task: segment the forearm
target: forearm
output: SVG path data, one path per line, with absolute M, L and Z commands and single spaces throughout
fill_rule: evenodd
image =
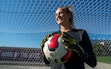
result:
M 95 56 L 93 55 L 91 56 L 90 54 L 89 57 L 85 60 L 86 64 L 87 64 L 92 67 L 95 67 L 97 65 L 97 61 Z

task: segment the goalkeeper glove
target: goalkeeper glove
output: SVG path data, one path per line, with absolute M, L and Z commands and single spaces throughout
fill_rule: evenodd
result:
M 41 45 L 40 45 L 43 50 L 44 44 L 48 39 L 48 38 L 52 36 L 53 34 L 52 33 L 47 35 L 46 35 L 42 41 Z
M 62 41 L 66 46 L 64 47 L 68 50 L 71 50 L 77 53 L 79 57 L 80 57 L 84 60 L 88 58 L 88 55 L 86 51 L 77 43 L 74 39 L 63 32 L 61 36 L 62 37 Z

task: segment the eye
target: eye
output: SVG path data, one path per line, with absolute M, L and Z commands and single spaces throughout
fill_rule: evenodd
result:
M 59 12 L 54 15 L 57 16 L 63 14 L 63 11 Z
M 59 11 L 59 15 L 64 13 L 62 12 L 64 11 L 60 12 Z

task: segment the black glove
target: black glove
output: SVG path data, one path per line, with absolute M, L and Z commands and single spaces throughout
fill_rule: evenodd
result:
M 52 32 L 51 34 L 46 35 L 42 41 L 41 45 L 40 45 L 43 50 L 44 44 L 48 39 L 48 38 L 52 36 Z
M 75 39 L 74 41 L 74 39 L 63 32 L 61 36 L 62 37 L 62 41 L 66 46 L 64 47 L 68 50 L 71 50 L 77 53 L 79 57 L 80 57 L 84 60 L 88 58 L 88 54 L 87 53 L 76 41 Z

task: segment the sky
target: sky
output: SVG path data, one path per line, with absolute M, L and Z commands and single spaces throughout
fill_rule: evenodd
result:
M 72 6 L 73 13 L 74 17 L 74 24 L 77 29 L 85 29 L 88 33 L 90 38 L 94 40 L 94 39 L 111 40 L 111 0 L 80 0 L 82 1 L 76 0 L 38 0 L 0 0 L 0 46 L 15 47 L 24 47 L 39 48 L 40 46 L 40 44 L 45 35 L 54 31 L 56 31 L 58 30 L 58 26 L 55 20 L 55 12 L 58 7 L 63 6 Z

